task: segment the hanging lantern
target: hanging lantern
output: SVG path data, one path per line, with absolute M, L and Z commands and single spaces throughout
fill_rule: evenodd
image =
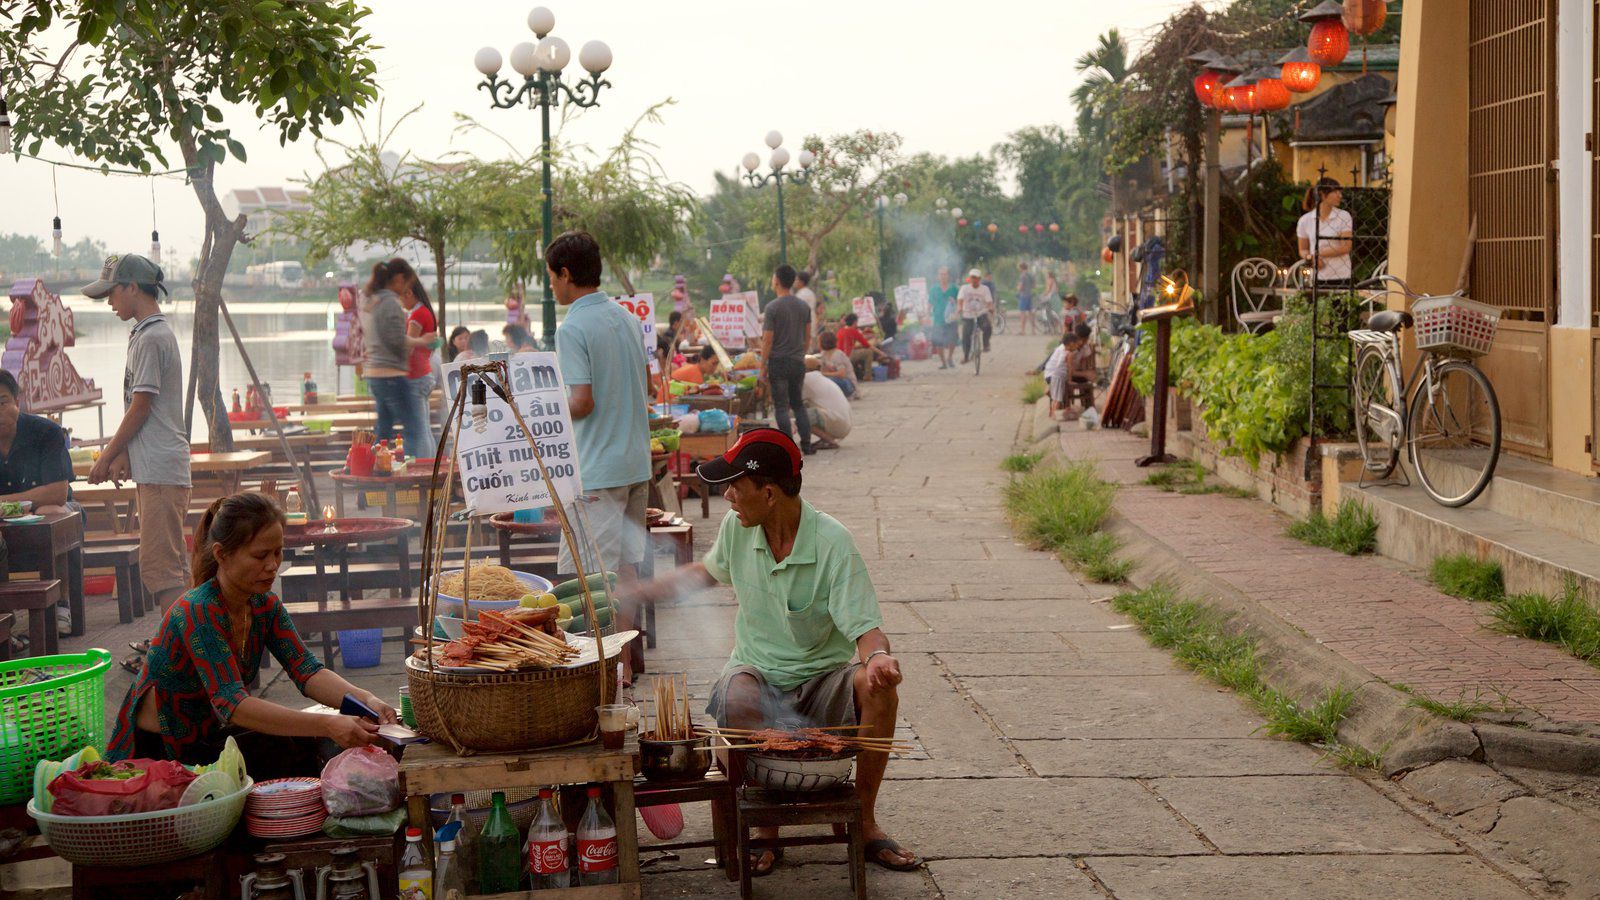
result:
M 998 230 L 998 225 L 992 222 L 986 226 L 987 230 L 990 234 L 995 234 Z
M 151 237 L 151 245 L 150 260 L 158 266 L 161 264 L 161 245 L 158 231 L 153 229 Z
M 0 98 L 0 154 L 11 153 L 11 124 L 7 106 L 4 100 Z
M 1249 115 L 1260 111 L 1256 104 L 1256 76 L 1252 73 L 1239 76 L 1227 84 L 1225 97 L 1228 105 L 1224 108 L 1237 113 Z
M 1338 65 L 1343 62 L 1349 51 L 1349 31 L 1343 22 L 1344 6 L 1337 0 L 1324 0 L 1318 5 L 1300 16 L 1300 20 L 1312 25 L 1307 44 L 1307 51 L 1311 60 L 1325 67 Z
M 1262 73 L 1254 86 L 1254 104 L 1257 112 L 1270 112 L 1282 110 L 1288 107 L 1292 99 L 1288 90 L 1276 72 L 1269 69 Z
M 968 219 L 962 218 L 957 220 L 958 226 L 962 227 L 966 227 L 968 224 Z
M 1034 231 L 1036 234 L 1044 232 L 1044 225 L 1036 223 L 1033 227 Z
M 1372 34 L 1383 27 L 1387 17 L 1386 0 L 1343 0 L 1343 11 L 1342 20 L 1349 32 L 1364 37 Z
M 1060 227 L 1058 223 L 1052 223 L 1048 225 L 1049 232 L 1055 233 L 1060 231 Z
M 62 233 L 62 226 L 60 216 L 53 217 L 52 232 L 53 254 L 58 260 L 62 255 L 63 250 Z
M 1316 88 L 1320 82 L 1321 66 L 1312 61 L 1306 48 L 1298 47 L 1278 60 L 1281 65 L 1280 80 L 1289 91 L 1295 93 L 1308 93 Z
M 1101 257 L 1104 263 L 1108 264 L 1114 262 L 1114 252 L 1108 247 L 1102 248 Z
M 1226 77 L 1224 73 L 1207 68 L 1194 78 L 1193 87 L 1197 99 L 1201 106 L 1211 108 L 1217 108 L 1220 100 L 1219 94 Z
M 1026 234 L 1030 231 L 1027 225 L 1019 225 L 1018 227 L 1019 233 Z

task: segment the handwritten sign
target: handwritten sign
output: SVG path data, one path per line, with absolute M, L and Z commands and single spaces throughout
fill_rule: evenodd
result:
M 656 326 L 655 307 L 652 293 L 643 293 L 635 295 L 615 298 L 616 302 L 639 319 L 642 327 L 644 353 L 647 364 L 654 364 L 656 357 Z
M 870 295 L 853 298 L 852 305 L 852 310 L 858 318 L 858 327 L 866 327 L 876 323 L 876 312 L 873 299 Z
M 713 336 L 723 345 L 729 347 L 748 347 L 750 338 L 760 338 L 761 328 L 759 313 L 756 308 L 757 296 L 753 291 L 726 294 L 711 301 L 709 320 Z
M 917 323 L 932 324 L 932 318 L 930 296 L 927 284 L 927 279 L 923 277 L 910 278 L 907 286 L 909 296 L 907 305 L 901 305 L 901 309 L 907 310 Z
M 480 433 L 468 415 L 462 424 L 456 449 L 456 462 L 467 505 L 479 515 L 552 506 L 552 499 L 533 452 L 508 404 L 491 390 L 487 392 L 487 427 Z M 507 358 L 510 394 L 524 418 L 563 503 L 570 502 L 582 493 L 582 483 L 567 398 L 555 352 L 516 353 Z M 443 366 L 449 394 L 464 388 L 461 369 L 473 361 L 464 360 Z

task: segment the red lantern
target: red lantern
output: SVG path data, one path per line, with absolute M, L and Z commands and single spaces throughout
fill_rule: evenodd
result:
M 1288 107 L 1291 101 L 1291 97 L 1287 88 L 1279 78 L 1264 78 L 1255 84 L 1255 103 L 1257 111 L 1266 112 L 1283 110 Z
M 1048 227 L 1049 231 L 1053 233 L 1059 232 L 1060 228 L 1059 224 L 1055 223 L 1051 223 Z
M 1324 66 L 1336 66 L 1343 62 L 1348 54 L 1350 32 L 1340 18 L 1330 18 L 1317 21 L 1312 27 L 1306 48 L 1312 61 Z
M 1362 36 L 1371 35 L 1383 26 L 1387 17 L 1386 0 L 1343 0 L 1343 8 L 1342 21 L 1350 32 Z
M 963 227 L 967 227 L 968 223 L 967 219 L 963 218 L 957 220 L 958 226 Z
M 1206 69 L 1196 76 L 1193 82 L 1194 92 L 1199 103 L 1205 107 L 1215 108 L 1219 106 L 1220 94 L 1226 76 L 1222 73 L 1210 69 Z
M 1035 233 L 1042 233 L 1044 230 L 1044 224 L 1035 224 L 1034 229 Z
M 1108 264 L 1114 262 L 1114 252 L 1108 247 L 1104 247 L 1102 250 L 1101 257 L 1104 263 Z
M 1320 82 L 1321 68 L 1316 62 L 1304 61 L 1306 62 L 1285 62 L 1282 67 L 1281 82 L 1287 90 L 1296 93 L 1307 93 L 1315 89 Z
M 1018 227 L 1019 233 L 1025 234 L 1029 232 L 1028 226 L 1024 225 L 1019 225 Z
M 1226 104 L 1225 109 L 1236 113 L 1251 114 L 1258 111 L 1254 104 L 1254 84 L 1230 87 L 1226 89 Z

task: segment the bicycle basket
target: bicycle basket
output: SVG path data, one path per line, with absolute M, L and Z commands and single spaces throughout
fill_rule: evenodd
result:
M 1412 305 L 1416 345 L 1419 350 L 1455 355 L 1478 356 L 1487 354 L 1492 347 L 1501 310 L 1493 306 L 1453 294 L 1421 298 Z

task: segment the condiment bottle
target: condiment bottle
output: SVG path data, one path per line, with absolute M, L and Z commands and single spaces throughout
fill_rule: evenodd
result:
M 412 827 L 406 830 L 407 845 L 401 860 L 398 881 L 401 896 L 408 896 L 407 890 L 420 891 L 421 896 L 427 900 L 434 900 L 433 871 L 421 846 L 422 833 L 420 828 Z
M 375 453 L 373 472 L 380 475 L 391 475 L 393 471 L 393 453 L 385 443 L 380 443 Z
M 460 827 L 459 823 L 447 822 L 436 835 L 438 842 L 438 856 L 435 868 L 434 897 L 438 900 L 465 900 L 467 893 L 460 861 L 456 855 L 456 840 Z

